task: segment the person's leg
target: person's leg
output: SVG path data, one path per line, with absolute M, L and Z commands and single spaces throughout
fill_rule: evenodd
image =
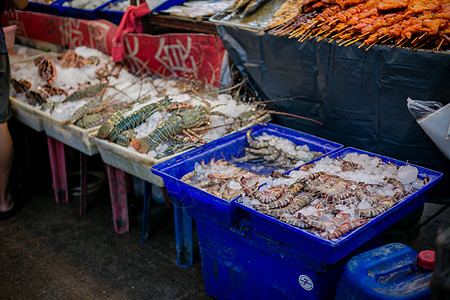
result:
M 10 195 L 7 190 L 8 187 L 9 177 L 11 171 L 13 159 L 13 145 L 8 126 L 7 122 L 5 122 L 0 124 L 0 211 L 7 211 L 12 208 L 14 203 L 11 199 Z
M 8 190 L 9 179 L 11 171 L 13 159 L 13 145 L 7 122 L 12 116 L 12 111 L 9 99 L 10 79 L 10 67 L 8 54 L 0 54 L 0 212 L 4 212 L 10 210 L 14 204 L 14 199 L 11 199 L 11 195 Z

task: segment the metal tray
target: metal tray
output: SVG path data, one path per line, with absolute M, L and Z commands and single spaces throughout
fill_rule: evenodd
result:
M 224 12 L 219 12 L 210 17 L 209 21 L 220 25 L 229 26 L 234 26 L 257 31 L 261 30 L 268 25 L 268 23 L 275 13 L 286 0 L 269 0 L 264 3 L 253 13 L 247 16 L 242 18 L 238 14 L 232 18 L 230 15 L 225 15 Z

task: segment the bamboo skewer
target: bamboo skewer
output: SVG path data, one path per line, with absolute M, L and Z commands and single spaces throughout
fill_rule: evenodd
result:
M 306 34 L 301 38 L 300 37 L 299 42 L 304 42 L 311 34 L 311 32 L 310 32 Z
M 400 47 L 407 43 L 409 41 L 407 40 L 404 41 L 398 45 L 396 46 Z
M 364 50 L 367 51 L 374 45 L 378 42 L 378 40 L 374 42 L 369 46 Z
M 307 30 L 306 28 L 302 27 L 299 28 L 295 30 L 290 33 L 289 38 L 296 38 L 304 34 Z
M 365 42 L 363 42 L 359 47 L 358 45 L 358 49 L 364 46 L 365 44 Z
M 418 44 L 412 48 L 410 49 L 414 51 L 415 51 L 421 48 L 427 44 L 426 42 L 423 43 L 419 45 L 420 44 Z
M 381 43 L 385 43 L 392 39 L 394 37 L 392 36 L 390 37 L 389 37 L 383 41 L 379 42 Z
M 347 42 L 349 37 L 353 36 L 352 35 L 352 33 L 348 33 L 344 35 L 337 41 L 335 42 L 339 44 L 340 43 L 343 41 L 343 43 Z
M 300 37 L 299 35 L 298 42 L 300 42 L 307 34 L 307 32 L 303 33 Z M 296 36 L 295 38 L 297 38 Z
M 333 36 L 331 37 L 334 39 L 339 35 L 351 29 L 352 28 L 349 28 L 343 31 L 342 30 L 343 29 L 351 25 L 345 25 L 345 27 L 344 25 L 342 29 L 341 27 L 341 31 L 336 34 Z
M 395 44 L 390 48 L 393 48 L 401 44 L 405 38 L 404 36 L 403 38 L 402 38 Z
M 286 35 L 292 33 L 295 29 L 296 31 L 296 26 L 295 24 L 291 24 L 287 26 L 285 26 L 287 27 L 283 29 L 280 33 L 280 35 Z
M 361 40 L 366 36 L 370 34 L 370 32 L 368 32 L 359 36 L 354 37 L 357 39 L 351 42 L 346 45 L 345 46 L 345 47 L 357 41 Z
M 331 25 L 340 20 L 338 19 L 336 19 L 328 23 L 328 25 Z M 322 24 L 326 23 L 327 22 L 323 22 Z
M 346 47 L 362 39 L 361 37 L 357 37 L 357 38 L 350 42 L 346 41 L 348 42 L 343 46 Z
M 420 36 L 421 37 L 417 37 L 410 43 L 413 44 L 414 44 L 416 40 L 418 41 L 422 39 L 422 38 L 428 34 L 428 32 L 425 32 L 425 33 Z
M 442 37 L 441 41 L 437 47 L 431 50 L 431 52 L 438 51 L 439 51 L 439 49 L 442 45 L 445 39 L 443 38 Z
M 313 37 L 316 37 L 322 33 L 326 31 L 322 30 L 319 30 Z
M 351 41 L 358 38 L 359 37 L 354 37 L 349 39 L 348 39 L 339 44 L 339 46 L 341 46 L 347 43 L 349 43 L 349 41 Z
M 326 32 L 328 28 L 327 26 L 326 28 L 325 28 L 321 30 L 319 30 L 318 34 L 316 36 Z
M 326 38 L 331 35 L 331 34 L 337 30 L 337 28 L 335 28 L 333 29 L 326 34 L 324 35 L 322 39 Z
M 301 34 L 300 32 L 297 36 L 297 32 L 296 34 L 295 31 L 293 32 L 292 37 L 296 38 L 296 37 L 300 36 L 305 33 L 313 26 L 319 22 L 317 21 L 315 21 L 312 23 L 303 30 L 302 31 L 300 27 Z
M 380 41 L 384 38 L 390 35 L 391 34 L 387 33 L 378 38 L 378 41 Z

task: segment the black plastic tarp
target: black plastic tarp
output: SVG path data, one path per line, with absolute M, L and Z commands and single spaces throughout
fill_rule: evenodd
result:
M 218 26 L 218 32 L 232 59 L 242 73 L 248 77 L 250 83 L 262 99 L 291 99 L 273 102 L 272 107 L 275 111 L 287 112 L 321 121 L 323 125 L 287 116 L 273 114 L 273 122 L 349 146 L 391 157 L 436 170 L 444 173 L 443 181 L 439 185 L 438 190 L 443 190 L 448 180 L 449 161 L 435 145 L 418 124 L 407 108 L 407 97 L 418 100 L 432 100 L 447 104 L 450 100 L 450 52 L 413 51 L 406 48 L 375 45 L 365 52 L 365 47 L 358 48 L 356 43 L 346 47 L 338 46 L 335 42 L 308 40 L 299 44 L 297 40 L 252 31 L 234 27 Z

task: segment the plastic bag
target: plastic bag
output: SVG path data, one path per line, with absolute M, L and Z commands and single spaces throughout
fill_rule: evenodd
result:
M 414 100 L 408 97 L 407 102 L 407 106 L 409 110 L 415 119 L 418 120 L 438 110 L 443 107 L 443 106 L 444 105 L 439 102 L 434 101 L 430 101 Z
M 450 160 L 450 103 L 445 106 L 438 102 L 434 101 L 428 101 L 414 100 L 408 97 L 407 102 L 407 107 L 418 123 L 446 157 Z

